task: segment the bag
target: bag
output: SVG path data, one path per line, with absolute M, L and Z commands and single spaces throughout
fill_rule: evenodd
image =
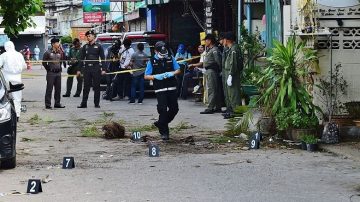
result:
M 339 126 L 335 123 L 327 123 L 324 128 L 322 136 L 322 141 L 327 144 L 334 144 L 339 143 Z

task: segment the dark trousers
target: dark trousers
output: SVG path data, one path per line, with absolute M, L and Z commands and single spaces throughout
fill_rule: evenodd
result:
M 168 124 L 174 119 L 177 114 L 179 110 L 177 98 L 177 93 L 176 89 L 171 91 L 167 91 L 161 92 L 156 93 L 157 101 L 158 101 L 157 110 L 159 114 L 158 125 L 159 123 L 159 131 L 161 135 L 169 135 L 169 129 Z
M 58 73 L 48 72 L 46 76 L 47 84 L 46 88 L 45 101 L 45 106 L 51 107 L 51 99 L 53 88 L 55 89 L 54 96 L 55 104 L 53 105 L 60 105 L 61 85 L 61 72 Z
M 144 75 L 140 75 L 138 76 L 132 77 L 131 84 L 131 91 L 130 102 L 135 102 L 136 95 L 136 91 L 138 87 L 139 89 L 139 95 L 138 102 L 142 102 L 144 97 Z
M 118 94 L 120 97 L 124 97 L 126 96 L 130 97 L 131 81 L 131 77 L 133 76 L 129 73 L 125 73 L 121 74 L 118 74 L 117 77 L 116 82 L 116 86 Z
M 71 90 L 73 85 L 73 78 L 75 77 L 71 76 L 67 78 L 66 89 L 66 95 L 70 95 L 71 94 Z M 81 77 L 76 77 L 77 81 L 77 86 L 76 93 L 74 94 L 79 95 L 80 95 L 82 90 L 83 80 L 84 79 L 80 76 Z M 67 73 L 70 75 L 75 75 L 76 73 L 75 68 L 71 66 L 70 66 Z
M 95 106 L 100 104 L 100 88 L 101 72 L 100 68 L 89 68 L 84 71 L 84 88 L 83 92 L 82 105 L 87 105 L 88 96 L 89 96 L 90 88 L 92 85 L 94 92 L 94 102 Z
M 184 76 L 181 78 L 179 79 L 183 79 L 180 81 L 182 82 L 180 86 L 178 84 L 178 89 L 181 89 L 181 91 L 179 95 L 181 98 L 186 99 L 187 99 L 188 94 L 188 90 L 189 84 L 193 85 L 192 83 L 192 79 L 196 74 L 195 75 L 194 71 L 188 71 L 190 72 L 186 72 Z

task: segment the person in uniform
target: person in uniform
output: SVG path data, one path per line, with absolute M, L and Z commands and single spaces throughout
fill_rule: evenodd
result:
M 105 70 L 102 66 L 105 58 L 104 51 L 100 44 L 95 43 L 95 32 L 92 30 L 90 30 L 85 33 L 86 38 L 87 36 L 88 43 L 83 46 L 80 51 L 80 58 L 83 62 L 79 62 L 80 71 L 77 72 L 77 76 L 80 76 L 82 71 L 84 79 L 84 85 L 83 96 L 82 101 L 78 108 L 87 108 L 87 103 L 88 97 L 90 90 L 91 85 L 94 91 L 94 100 L 95 108 L 100 108 L 100 85 L 101 75 L 106 74 Z
M 229 32 L 224 35 L 224 43 L 228 50 L 225 61 L 223 71 L 223 75 L 226 81 L 226 92 L 228 99 L 228 103 L 227 112 L 224 116 L 224 118 L 231 118 L 236 107 L 241 105 L 241 97 L 240 93 L 241 87 L 241 82 L 240 82 L 243 66 L 241 60 L 240 61 L 241 55 L 241 50 L 238 44 L 235 43 L 235 37 L 233 33 Z
M 225 60 L 227 55 L 229 51 L 228 47 L 225 46 L 225 41 L 224 36 L 225 38 L 225 33 L 220 33 L 219 38 L 219 47 L 221 47 L 222 51 L 221 56 L 222 66 L 221 64 L 222 70 L 221 77 L 222 83 L 221 81 L 222 87 L 222 88 L 224 96 L 224 100 L 226 108 L 226 109 L 222 115 L 223 115 L 225 119 L 227 117 L 229 113 L 228 114 L 229 109 L 228 109 L 230 105 L 227 93 L 227 88 L 226 79 L 224 75 L 225 69 L 224 71 L 225 64 Z
M 71 91 L 72 88 L 74 75 L 76 75 L 79 66 L 80 52 L 81 44 L 79 39 L 77 38 L 76 37 L 73 41 L 73 47 L 71 47 L 69 52 L 70 64 L 67 71 L 68 75 L 72 75 L 67 78 L 66 89 L 67 89 L 65 95 L 64 93 L 63 97 L 70 97 Z M 78 76 L 77 79 L 77 89 L 75 94 L 74 97 L 80 97 L 81 91 L 82 91 L 83 79 L 81 76 Z
M 45 98 L 45 105 L 46 109 L 51 109 L 51 97 L 53 89 L 54 88 L 55 89 L 54 96 L 55 101 L 54 108 L 64 108 L 66 107 L 60 104 L 61 92 L 61 70 L 62 72 L 61 64 L 61 60 L 63 60 L 63 54 L 60 48 L 60 46 L 59 39 L 55 38 L 54 38 L 52 39 L 51 40 L 51 49 L 47 50 L 45 53 L 44 52 L 42 65 L 43 65 L 47 72 L 46 78 L 47 82 Z
M 206 51 L 205 57 L 203 62 L 203 66 L 206 70 L 205 74 L 206 74 L 207 79 L 208 97 L 208 108 L 201 112 L 199 113 L 202 114 L 207 114 L 220 113 L 221 111 L 221 100 L 220 87 L 219 82 L 220 84 L 219 74 L 221 66 L 221 62 L 220 53 L 217 46 L 215 45 L 216 43 L 215 35 L 209 34 L 205 37 L 205 42 L 207 50 Z
M 106 58 L 107 59 L 106 66 L 106 72 L 109 73 L 120 71 L 119 52 L 121 47 L 121 43 L 120 39 L 116 39 L 113 43 L 111 47 L 108 48 Z M 121 92 L 119 86 L 117 85 L 118 81 L 118 75 L 120 74 L 107 74 L 106 77 L 107 84 L 107 88 L 105 94 L 104 99 L 112 101 L 114 97 L 121 96 Z
M 169 128 L 168 124 L 174 119 L 179 110 L 177 96 L 177 81 L 175 76 L 181 73 L 179 64 L 176 62 L 175 58 L 170 55 L 168 51 L 164 42 L 160 41 L 155 44 L 155 54 L 150 60 L 147 65 L 144 78 L 147 80 L 152 80 L 153 82 L 158 104 L 157 106 L 157 110 L 159 114 L 159 119 L 154 124 L 159 130 L 160 135 L 163 140 L 169 140 Z

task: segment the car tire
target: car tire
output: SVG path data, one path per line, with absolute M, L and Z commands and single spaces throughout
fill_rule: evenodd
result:
M 15 157 L 5 160 L 1 161 L 0 168 L 5 169 L 12 169 L 16 167 L 16 155 Z

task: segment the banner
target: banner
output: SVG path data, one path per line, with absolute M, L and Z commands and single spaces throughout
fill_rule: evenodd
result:
M 86 12 L 110 12 L 110 0 L 83 0 L 83 11 Z
M 104 22 L 103 13 L 101 12 L 87 12 L 85 13 L 84 11 L 83 16 L 83 22 L 86 23 L 100 23 Z

